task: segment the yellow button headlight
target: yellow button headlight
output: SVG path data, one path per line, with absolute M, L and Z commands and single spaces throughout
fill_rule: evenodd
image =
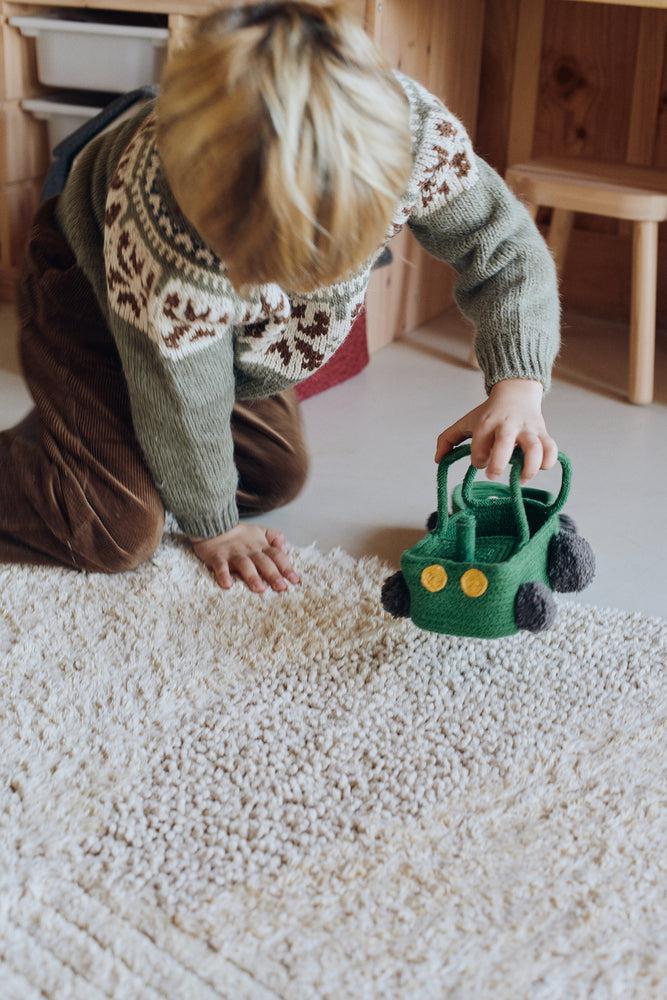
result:
M 448 577 L 446 572 L 442 565 L 434 564 L 424 568 L 421 574 L 421 582 L 424 588 L 430 592 L 437 592 L 441 590 L 446 586 Z
M 463 574 L 460 581 L 460 585 L 462 590 L 465 595 L 471 598 L 477 598 L 483 596 L 487 590 L 489 583 L 488 579 L 484 573 L 477 569 L 470 569 Z

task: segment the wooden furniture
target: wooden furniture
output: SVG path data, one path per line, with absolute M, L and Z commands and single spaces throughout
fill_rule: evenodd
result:
M 545 157 L 562 156 L 640 166 L 667 171 L 667 122 L 664 99 L 667 76 L 667 0 L 487 0 L 486 20 L 477 143 L 482 154 L 504 175 L 507 166 Z M 563 276 L 563 303 L 570 308 L 617 321 L 627 316 L 632 304 L 627 276 L 633 233 L 631 221 L 606 219 L 587 213 L 578 215 L 568 246 L 567 269 Z M 657 307 L 658 326 L 667 326 L 667 252 L 659 255 Z M 667 244 L 667 225 L 659 226 L 659 241 Z M 540 223 L 549 221 L 546 210 L 540 213 Z
M 667 219 L 667 173 L 647 168 L 563 158 L 549 158 L 513 165 L 507 170 L 506 179 L 515 192 L 530 206 L 535 218 L 539 205 L 553 208 L 548 239 L 557 267 L 562 269 L 575 212 L 583 212 L 631 222 L 633 227 L 632 290 L 629 365 L 629 400 L 638 404 L 651 403 L 653 396 L 658 253 L 658 223 Z
M 667 0 L 608 0 L 487 0 L 477 136 L 478 151 L 504 176 L 509 165 L 557 157 L 581 161 L 605 161 L 614 173 L 625 166 L 649 168 L 649 185 L 660 191 L 659 178 L 667 172 L 667 118 L 663 99 L 667 82 Z M 561 260 L 562 303 L 569 309 L 620 322 L 637 311 L 630 280 L 634 222 L 579 209 L 575 218 L 557 213 L 550 224 L 550 209 L 542 207 L 537 219 Z M 659 327 L 667 327 L 667 224 L 658 225 L 659 243 L 656 315 Z M 557 248 L 567 243 L 566 260 Z
M 0 78 L 10 84 L 0 89 L 0 298 L 11 298 L 23 244 L 48 161 L 45 123 L 37 122 L 21 110 L 20 98 L 44 92 L 37 82 L 32 44 L 7 23 L 11 15 L 77 8 L 140 12 L 163 16 L 170 31 L 170 46 L 177 46 L 187 35 L 196 17 L 212 9 L 232 5 L 239 0 L 92 0 L 80 4 L 71 0 L 32 0 L 26 3 L 0 0 Z M 368 31 L 386 53 L 392 65 L 415 77 L 444 101 L 463 122 L 474 138 L 477 108 L 485 0 L 410 0 L 349 0 Z M 395 262 L 374 273 L 367 293 L 369 350 L 373 351 L 445 311 L 453 302 L 453 277 L 445 265 L 431 258 L 406 230 L 391 243 Z M 11 178 L 1 165 L 8 157 L 12 165 Z

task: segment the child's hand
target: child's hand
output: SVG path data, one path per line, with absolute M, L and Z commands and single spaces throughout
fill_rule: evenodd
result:
M 524 460 L 521 482 L 525 484 L 541 469 L 549 469 L 556 464 L 558 451 L 557 445 L 547 432 L 541 410 L 543 388 L 540 382 L 521 379 L 508 379 L 494 385 L 487 400 L 441 433 L 438 438 L 435 461 L 438 462 L 457 445 L 471 437 L 471 463 L 478 469 L 486 468 L 488 478 L 494 480 L 500 477 L 508 463 L 516 444 L 523 450 Z
M 252 591 L 262 594 L 266 589 L 265 580 L 277 591 L 285 591 L 288 587 L 287 580 L 295 584 L 301 582 L 286 554 L 284 534 L 272 529 L 265 529 L 257 525 L 240 524 L 227 532 L 210 539 L 191 539 L 195 555 L 211 570 L 222 589 L 229 589 L 233 584 L 232 572 L 238 574 Z

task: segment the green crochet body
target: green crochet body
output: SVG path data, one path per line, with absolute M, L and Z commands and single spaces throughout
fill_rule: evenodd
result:
M 410 616 L 415 624 L 430 631 L 452 635 L 485 638 L 507 636 L 520 631 L 516 619 L 516 598 L 520 587 L 527 583 L 538 583 L 550 588 L 549 562 L 551 541 L 560 531 L 559 514 L 567 500 L 571 476 L 570 461 L 561 453 L 559 457 L 563 470 L 563 482 L 557 499 L 545 491 L 521 488 L 520 479 L 523 456 L 518 449 L 512 457 L 512 470 L 509 488 L 489 483 L 472 484 L 476 471 L 471 465 L 462 484 L 453 495 L 453 515 L 448 514 L 447 472 L 452 463 L 470 454 L 470 445 L 465 445 L 456 449 L 441 462 L 438 471 L 438 522 L 436 528 L 401 556 L 401 569 L 410 593 Z

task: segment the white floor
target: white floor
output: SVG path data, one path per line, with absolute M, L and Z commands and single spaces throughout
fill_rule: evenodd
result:
M 316 541 L 323 551 L 339 546 L 356 556 L 374 553 L 397 565 L 401 551 L 421 537 L 426 516 L 436 505 L 436 467 L 432 459 L 438 432 L 483 400 L 481 376 L 464 365 L 468 335 L 457 314 L 452 310 L 409 337 L 376 353 L 367 369 L 356 378 L 304 403 L 304 413 L 312 460 L 311 476 L 303 494 L 288 506 L 258 521 L 284 530 L 291 542 L 300 546 Z M 667 447 L 667 337 L 659 336 L 656 401 L 651 407 L 633 407 L 624 401 L 627 330 L 622 326 L 568 315 L 563 330 L 565 346 L 553 388 L 544 405 L 549 430 L 574 463 L 573 493 L 567 509 L 596 550 L 599 575 L 582 599 L 587 602 L 667 616 Z M 9 307 L 0 307 L 0 428 L 13 425 L 31 406 L 16 359 L 13 315 Z M 557 488 L 557 477 L 551 473 L 540 476 L 545 488 Z

